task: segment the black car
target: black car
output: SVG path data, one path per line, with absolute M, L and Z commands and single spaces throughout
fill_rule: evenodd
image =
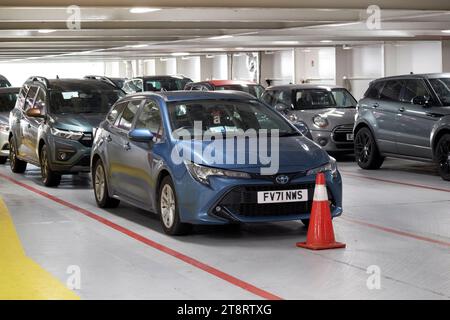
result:
M 5 87 L 10 87 L 11 85 L 11 83 L 9 82 L 7 78 L 1 75 L 0 76 L 0 88 Z
M 88 75 L 83 78 L 85 79 L 90 79 L 103 81 L 110 82 L 114 85 L 119 89 L 122 89 L 126 80 L 128 80 L 127 78 L 113 77 L 109 77 L 94 75 Z
M 92 147 L 93 129 L 102 121 L 112 105 L 125 94 L 115 86 L 108 82 L 88 79 L 57 79 L 51 80 L 41 77 L 30 77 L 21 88 L 15 108 L 11 111 L 9 119 L 9 147 L 10 165 L 13 172 L 22 173 L 26 170 L 27 162 L 41 167 L 42 181 L 47 186 L 59 186 L 62 174 L 72 174 L 80 172 L 89 172 L 91 145 Z
M 192 79 L 182 76 L 144 76 L 142 77 L 137 77 L 126 81 L 122 89 L 128 93 L 133 93 L 147 91 L 174 91 L 183 90 L 188 83 L 192 82 Z

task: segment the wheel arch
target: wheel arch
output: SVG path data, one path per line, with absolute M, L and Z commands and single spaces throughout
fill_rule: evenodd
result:
M 438 143 L 442 136 L 446 134 L 450 134 L 450 129 L 449 127 L 445 127 L 440 129 L 435 133 L 435 134 L 432 141 L 432 147 L 433 159 L 437 160 L 436 159 L 436 148 Z

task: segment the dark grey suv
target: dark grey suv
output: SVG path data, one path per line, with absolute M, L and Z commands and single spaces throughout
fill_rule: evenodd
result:
M 384 78 L 373 81 L 363 97 L 360 101 L 354 130 L 355 138 L 355 151 L 356 159 L 360 167 L 364 169 L 377 169 L 381 167 L 385 157 L 389 156 L 424 161 L 433 161 L 438 164 L 441 176 L 446 180 L 450 180 L 450 74 L 412 74 L 408 75 Z
M 62 174 L 71 174 L 90 171 L 90 157 L 94 127 L 97 127 L 116 100 L 125 94 L 110 83 L 96 80 L 66 79 L 49 80 L 41 77 L 31 77 L 25 83 L 20 90 L 15 107 L 10 114 L 9 121 L 10 131 L 9 135 L 10 155 L 10 165 L 13 172 L 22 173 L 26 170 L 27 162 L 41 167 L 42 181 L 47 186 L 58 186 Z

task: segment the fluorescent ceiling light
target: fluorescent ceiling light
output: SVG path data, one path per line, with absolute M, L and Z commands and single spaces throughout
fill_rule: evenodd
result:
M 240 47 L 236 47 L 235 50 L 243 50 L 246 48 Z
M 142 7 L 134 7 L 129 10 L 130 13 L 138 14 L 154 12 L 162 10 L 160 8 Z
M 210 59 L 216 57 L 214 55 L 208 54 L 207 53 L 206 58 Z
M 319 42 L 324 43 L 330 43 L 334 41 L 330 40 L 322 40 Z
M 352 48 L 352 47 L 348 45 L 344 45 L 342 46 L 343 50 L 351 50 Z
M 172 56 L 177 56 L 175 57 L 180 56 L 186 56 L 190 54 L 186 52 L 174 52 L 176 53 L 171 53 Z
M 148 45 L 146 44 L 140 44 L 136 45 L 130 45 L 126 47 L 135 48 L 139 48 L 148 47 Z
M 42 29 L 37 31 L 40 33 L 45 34 L 51 33 L 56 31 L 57 30 L 49 29 Z
M 165 58 L 160 58 L 160 61 L 163 62 L 167 61 L 169 59 Z
M 301 51 L 307 53 L 310 52 L 312 51 L 309 49 L 304 49 Z
M 231 35 L 224 35 L 220 36 L 217 36 L 208 38 L 211 40 L 219 40 L 233 38 L 233 36 Z
M 295 45 L 299 44 L 299 41 L 273 41 L 273 44 L 280 45 Z
M 450 30 L 443 30 L 440 32 L 446 33 L 450 33 Z

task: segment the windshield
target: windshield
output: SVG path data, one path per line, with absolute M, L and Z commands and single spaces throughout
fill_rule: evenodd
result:
M 273 110 L 257 101 L 210 100 L 202 100 L 198 101 L 180 102 L 168 103 L 168 109 L 173 133 L 177 133 L 184 129 L 189 131 L 193 136 L 195 124 L 197 128 L 201 124 L 202 135 L 209 134 L 238 134 L 253 128 L 257 132 L 262 129 L 266 129 L 270 135 L 270 130 L 278 129 L 280 137 L 285 136 L 289 136 L 300 135 L 283 117 Z
M 168 91 L 172 91 L 183 90 L 186 84 L 192 82 L 191 80 L 187 79 L 180 79 L 169 78 L 165 79 L 145 80 L 145 91 L 162 91 L 160 90 Z
M 14 108 L 17 97 L 17 94 L 15 93 L 0 93 L 0 112 L 8 112 L 12 110 Z
M 106 114 L 110 108 L 118 99 L 124 95 L 120 90 L 93 90 L 85 91 L 76 90 L 70 91 L 52 90 L 49 97 L 50 107 L 50 112 L 54 114 L 73 114 L 96 113 Z
M 450 78 L 439 78 L 437 79 L 431 79 L 429 80 L 433 88 L 444 106 L 450 106 Z
M 255 97 L 260 98 L 264 91 L 264 88 L 260 85 L 253 84 L 245 85 L 241 85 L 238 84 L 234 85 L 227 85 L 215 86 L 215 90 L 232 90 L 245 92 L 250 94 L 254 96 Z
M 295 90 L 294 95 L 295 98 L 294 103 L 294 109 L 298 110 L 315 109 L 319 109 L 332 107 L 336 107 L 336 103 L 333 95 L 330 91 L 323 89 L 301 89 L 299 90 Z
M 338 108 L 352 108 L 356 107 L 357 103 L 357 102 L 351 94 L 345 89 L 332 89 L 332 93 L 335 101 Z

